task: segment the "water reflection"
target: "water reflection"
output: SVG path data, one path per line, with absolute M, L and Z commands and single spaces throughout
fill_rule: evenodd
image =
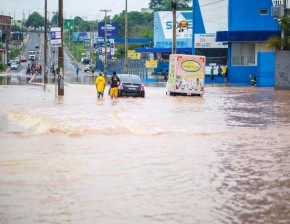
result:
M 49 84 L 50 91 L 44 91 L 40 86 L 0 86 L 1 105 L 0 112 L 0 223 L 82 223 L 86 224 L 97 223 L 268 223 L 288 223 L 290 219 L 290 179 L 289 172 L 290 92 L 259 88 L 229 87 L 207 87 L 204 97 L 166 97 L 164 88 L 146 86 L 146 98 L 122 98 L 112 101 L 106 93 L 103 100 L 97 99 L 94 85 L 79 85 L 69 84 L 65 89 L 65 97 L 55 97 L 54 86 Z M 85 82 L 91 80 L 84 77 Z

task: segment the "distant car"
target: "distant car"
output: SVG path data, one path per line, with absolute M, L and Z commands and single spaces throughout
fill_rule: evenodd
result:
M 82 58 L 81 61 L 82 64 L 89 64 L 90 63 L 90 59 L 88 58 Z
M 20 57 L 15 57 L 15 60 L 17 64 L 20 64 Z
M 18 63 L 16 61 L 12 61 L 10 66 L 11 68 L 11 70 L 18 70 Z
M 119 74 L 118 77 L 119 77 L 121 82 L 118 88 L 119 90 L 119 97 L 129 96 L 136 97 L 145 97 L 145 87 L 141 80 L 140 76 L 131 74 Z
M 34 50 L 30 50 L 29 53 L 29 60 L 30 60 L 34 61 L 36 56 L 36 52 Z
M 11 63 L 15 60 L 10 59 L 7 64 L 9 66 L 11 66 Z
M 20 56 L 20 62 L 27 62 L 27 60 L 24 56 Z
M 39 48 L 39 47 L 38 43 L 36 46 L 35 44 L 35 48 Z

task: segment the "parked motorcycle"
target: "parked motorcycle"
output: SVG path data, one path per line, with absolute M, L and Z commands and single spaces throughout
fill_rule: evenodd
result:
M 257 81 L 257 76 L 253 75 L 250 75 L 249 78 L 250 81 L 250 85 L 256 85 Z

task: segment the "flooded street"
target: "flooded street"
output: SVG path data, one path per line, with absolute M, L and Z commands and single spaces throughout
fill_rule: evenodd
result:
M 146 98 L 120 98 L 112 101 L 107 94 L 107 88 L 104 100 L 97 99 L 94 85 L 71 85 L 65 86 L 65 97 L 56 97 L 53 85 L 49 86 L 49 92 L 44 92 L 43 87 L 27 85 L 0 85 L 0 224 L 62 224 L 66 223 L 79 224 L 91 224 L 95 223 L 108 224 L 149 224 L 250 223 L 290 223 L 290 91 L 276 91 L 266 88 L 206 86 L 204 97 L 166 96 L 164 87 L 146 87 Z

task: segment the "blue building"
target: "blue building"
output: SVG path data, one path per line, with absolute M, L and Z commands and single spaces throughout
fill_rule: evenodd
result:
M 271 10 L 273 5 L 272 0 L 252 1 L 254 0 L 228 0 L 228 31 L 218 31 L 216 35 L 216 41 L 228 43 L 228 82 L 248 82 L 250 73 L 261 77 L 260 78 L 259 86 L 274 86 L 274 54 L 273 49 L 266 48 L 266 41 L 272 36 L 280 36 L 281 32 L 279 28 L 278 20 L 271 15 Z

